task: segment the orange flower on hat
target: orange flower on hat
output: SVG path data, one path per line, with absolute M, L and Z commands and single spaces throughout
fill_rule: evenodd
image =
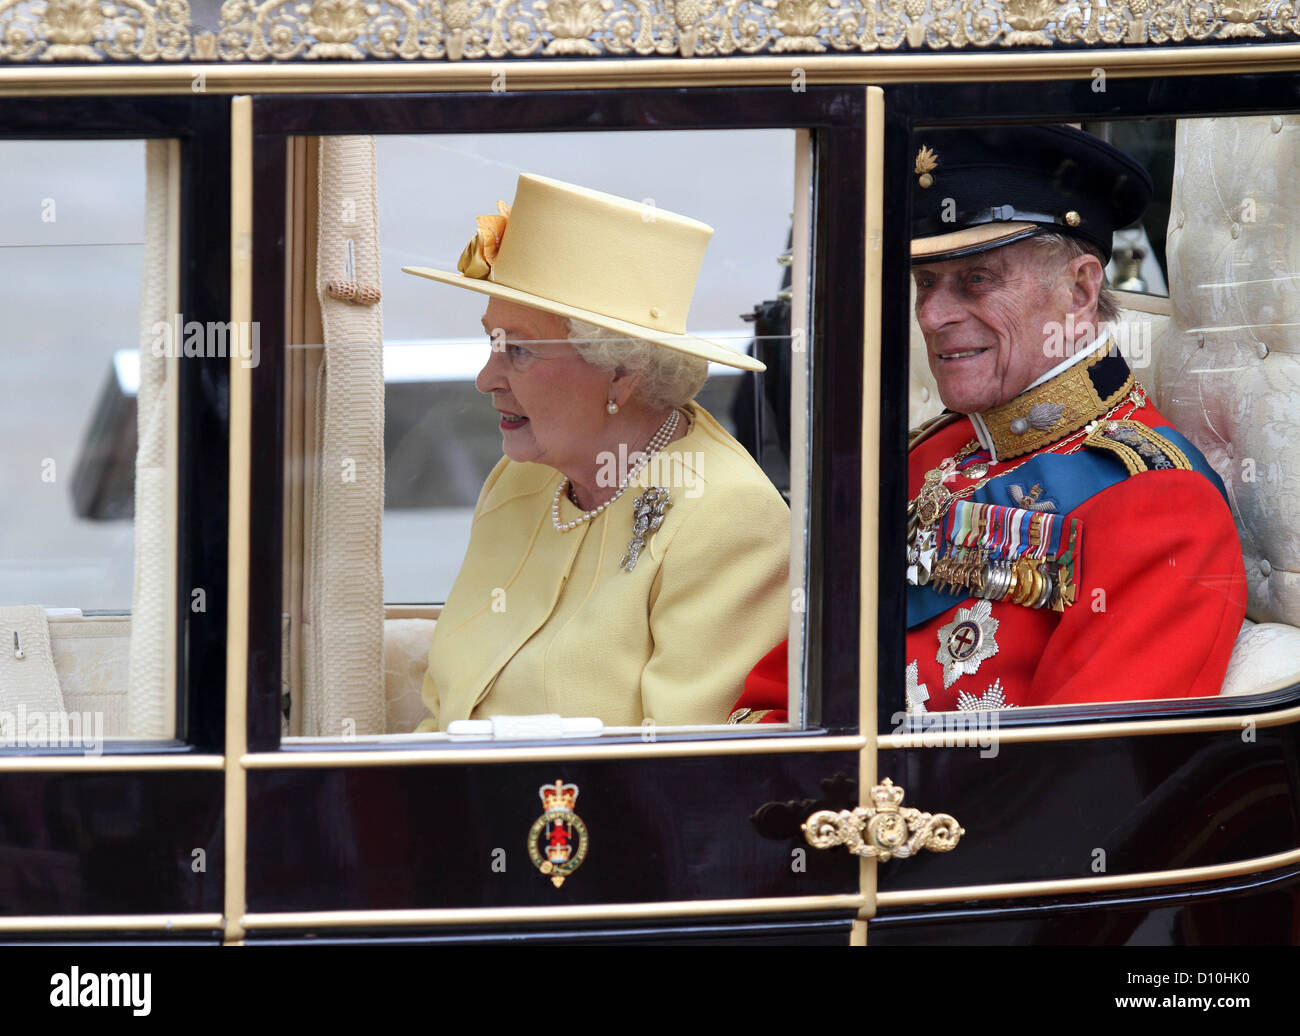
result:
M 510 213 L 510 206 L 499 200 L 497 206 L 499 215 L 486 215 L 477 217 L 477 233 L 466 246 L 457 263 L 457 270 L 466 276 L 480 279 L 488 277 L 501 246 Z

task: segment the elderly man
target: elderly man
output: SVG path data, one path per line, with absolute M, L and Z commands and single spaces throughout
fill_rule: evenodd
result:
M 1217 695 L 1245 609 L 1246 591 L 1240 547 L 1221 481 L 1198 450 L 1160 416 L 1113 342 L 1109 326 L 1119 315 L 1103 277 L 1114 231 L 1138 219 L 1151 196 L 1150 178 L 1130 157 L 1085 133 L 1062 126 L 934 131 L 921 135 L 914 172 L 912 260 L 918 321 L 945 412 L 910 436 L 906 706 L 909 712 L 993 709 L 1071 703 Z M 785 720 L 785 649 L 783 644 L 752 672 L 731 722 Z

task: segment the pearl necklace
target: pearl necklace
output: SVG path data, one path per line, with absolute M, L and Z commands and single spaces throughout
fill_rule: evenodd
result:
M 664 448 L 671 439 L 678 425 L 680 417 L 678 411 L 674 409 L 649 442 L 642 457 L 629 471 L 612 497 L 594 509 L 586 512 L 570 522 L 561 522 L 559 515 L 561 498 L 570 487 L 570 481 L 568 476 L 561 480 L 555 492 L 551 509 L 553 524 L 557 531 L 563 533 L 571 530 L 585 522 L 593 519 L 619 499 L 633 480 L 648 463 L 650 459 Z

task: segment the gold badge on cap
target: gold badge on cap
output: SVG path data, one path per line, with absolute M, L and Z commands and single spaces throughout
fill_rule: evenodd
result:
M 974 675 L 983 660 L 990 658 L 1000 650 L 994 636 L 1000 621 L 991 616 L 992 604 L 987 600 L 981 600 L 972 607 L 958 609 L 954 620 L 941 628 L 938 633 L 939 645 L 936 659 L 943 667 L 944 687 L 949 687 L 962 675 Z
M 557 779 L 554 784 L 541 786 L 538 793 L 543 803 L 544 811 L 533 824 L 528 837 L 529 858 L 541 873 L 549 877 L 556 888 L 560 887 L 566 878 L 580 867 L 588 852 L 589 842 L 587 827 L 573 809 L 579 792 L 576 784 L 566 784 Z
M 920 187 L 925 188 L 931 187 L 934 181 L 932 171 L 937 168 L 937 154 L 927 146 L 922 146 L 916 155 L 915 169 Z

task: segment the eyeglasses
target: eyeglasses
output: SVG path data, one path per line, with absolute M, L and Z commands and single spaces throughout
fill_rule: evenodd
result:
M 555 359 L 559 357 L 542 352 L 538 347 L 551 344 L 551 340 L 537 340 L 527 339 L 521 342 L 508 341 L 499 331 L 492 335 L 489 347 L 492 352 L 504 354 L 512 369 L 518 372 L 528 371 L 539 360 Z

